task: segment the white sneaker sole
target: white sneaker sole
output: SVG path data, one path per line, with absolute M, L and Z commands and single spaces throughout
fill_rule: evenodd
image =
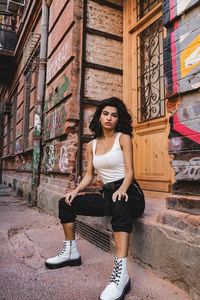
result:
M 45 263 L 46 268 L 51 269 L 56 269 L 61 268 L 67 266 L 77 266 L 81 265 L 81 257 L 80 257 L 76 259 L 71 259 L 60 263 L 54 264 L 53 264 L 46 262 Z

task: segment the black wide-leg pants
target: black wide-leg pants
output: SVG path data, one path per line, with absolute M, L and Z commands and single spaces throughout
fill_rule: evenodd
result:
M 119 188 L 123 181 L 123 179 L 104 185 L 102 192 L 100 193 L 87 194 L 77 195 L 74 199 L 71 206 L 67 205 L 65 201 L 65 198 L 61 198 L 59 202 L 59 217 L 62 224 L 66 223 L 70 223 L 75 221 L 77 215 L 101 217 L 106 215 L 111 216 L 111 220 L 112 228 L 114 232 L 126 232 L 130 233 L 132 229 L 132 223 L 133 219 L 140 217 L 144 211 L 145 207 L 145 203 L 144 196 L 143 192 L 136 181 L 134 180 L 129 187 L 127 191 L 128 197 L 128 201 L 123 200 L 116 200 L 116 202 L 112 202 L 112 194 Z

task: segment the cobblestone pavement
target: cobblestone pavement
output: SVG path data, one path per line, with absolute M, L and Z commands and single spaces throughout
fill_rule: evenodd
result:
M 5 196 L 6 188 L 0 195 L 0 300 L 47 300 L 97 300 L 111 274 L 113 266 L 113 255 L 103 251 L 80 237 L 78 237 L 78 246 L 82 256 L 82 265 L 78 267 L 67 267 L 56 270 L 47 270 L 44 265 L 45 258 L 55 255 L 62 248 L 63 236 L 62 229 L 58 219 L 42 212 L 37 208 L 30 208 L 24 200 L 18 199 L 10 190 Z M 132 286 L 130 293 L 126 296 L 125 300 L 184 300 L 189 299 L 185 293 L 170 283 L 157 277 L 151 270 L 146 270 L 129 258 L 129 270 Z

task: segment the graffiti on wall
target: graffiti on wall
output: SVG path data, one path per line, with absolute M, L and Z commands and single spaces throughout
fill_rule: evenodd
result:
M 170 118 L 170 122 L 169 149 L 169 153 L 174 155 L 174 160 L 172 161 L 172 165 L 175 171 L 175 176 L 176 180 L 200 180 L 200 103 L 198 99 L 199 98 L 198 93 L 195 99 L 192 95 L 184 97 L 180 107 Z
M 47 98 L 45 101 L 45 111 L 47 111 L 50 109 L 65 98 L 69 93 L 70 87 L 70 80 L 65 74 L 62 79 L 61 84 L 54 88 L 53 86 L 51 89 L 51 91 L 47 97 Z
M 76 143 L 73 141 L 56 142 L 55 140 L 50 144 L 45 146 L 44 150 L 44 154 L 42 166 L 44 172 L 48 173 L 53 172 L 66 173 L 70 173 L 75 163 L 75 157 L 77 149 Z
M 173 160 L 172 165 L 175 171 L 175 177 L 177 181 L 179 180 L 196 181 L 200 181 L 200 157 L 194 157 L 188 160 Z
M 171 28 L 168 32 L 167 36 L 164 40 L 164 60 L 165 74 L 167 93 L 167 98 L 175 94 L 184 93 L 196 89 L 200 87 L 200 21 L 200 7 L 196 7 L 194 12 L 193 10 L 189 12 L 182 18 L 172 24 Z
M 22 138 L 18 138 L 16 141 L 15 146 L 15 153 L 17 154 L 23 152 L 23 142 Z
M 40 147 L 39 145 L 35 145 L 33 148 L 33 152 L 32 157 L 33 155 L 32 162 L 32 172 L 33 170 L 32 179 L 32 187 L 33 187 L 37 186 L 38 182 L 38 180 L 37 175 L 39 171 L 40 155 Z
M 47 82 L 49 82 L 67 62 L 69 60 L 72 55 L 72 47 L 73 43 L 72 42 L 73 33 L 71 30 L 64 39 L 58 49 L 50 58 L 47 65 Z
M 62 147 L 61 145 L 60 151 L 59 166 L 60 171 L 64 173 L 67 171 L 68 164 L 68 160 L 67 149 L 65 145 L 63 145 Z
M 46 146 L 45 149 L 45 158 L 46 164 L 45 162 L 46 168 L 46 172 L 52 172 L 54 168 L 55 161 L 54 146 L 55 145 L 48 145 L 50 146 Z
M 39 137 L 41 132 L 41 119 L 39 114 L 35 114 L 34 121 L 34 135 L 35 137 Z
M 186 11 L 200 1 L 198 0 L 164 0 L 162 1 L 163 19 L 163 23 L 165 26 L 179 16 L 180 16 Z
M 58 108 L 53 111 L 49 112 L 45 117 L 44 128 L 44 132 L 45 140 L 51 139 L 56 137 L 65 133 L 65 126 L 66 118 L 67 114 L 65 109 L 65 105 L 63 104 Z
M 31 159 L 27 158 L 23 155 L 17 155 L 15 158 L 15 167 L 17 171 L 31 171 L 32 169 L 32 163 Z

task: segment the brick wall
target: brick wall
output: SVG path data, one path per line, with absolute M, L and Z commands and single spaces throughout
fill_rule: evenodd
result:
M 80 107 L 79 103 L 80 87 L 80 79 L 81 47 L 82 33 L 81 29 L 82 23 L 82 16 L 83 10 L 81 1 L 72 0 L 68 1 L 59 1 L 54 0 L 50 6 L 49 25 L 48 51 L 47 74 L 46 84 L 44 128 L 43 137 L 44 143 L 42 165 L 41 171 L 45 174 L 43 178 L 49 182 L 53 173 L 54 179 L 50 184 L 72 188 L 70 182 L 74 182 L 76 175 L 76 160 L 78 140 L 78 133 L 79 113 Z
M 164 24 L 167 28 L 167 35 L 164 41 L 164 57 L 166 84 L 168 103 L 168 110 L 171 114 L 170 121 L 169 148 L 169 152 L 172 156 L 172 166 L 174 170 L 176 183 L 173 186 L 173 193 L 187 193 L 200 194 L 200 189 L 199 185 L 200 177 L 200 94 L 199 90 L 200 86 L 200 6 L 199 1 L 192 0 L 184 1 L 177 0 L 173 1 L 165 0 L 163 3 L 163 18 Z
M 83 72 L 84 80 L 83 88 L 81 96 L 81 103 L 83 111 L 82 121 L 83 125 L 82 132 L 83 154 L 82 159 L 82 168 L 84 173 L 86 165 L 84 150 L 86 147 L 85 140 L 88 140 L 89 135 L 91 138 L 91 133 L 88 127 L 94 113 L 98 101 L 112 96 L 116 96 L 122 99 L 122 65 L 123 61 L 122 58 L 123 52 L 122 45 L 123 23 L 123 18 L 122 1 L 111 1 L 106 4 L 100 4 L 95 1 L 88 0 L 86 9 L 87 11 L 87 17 L 85 20 L 85 30 L 86 32 L 84 41 L 85 45 Z

